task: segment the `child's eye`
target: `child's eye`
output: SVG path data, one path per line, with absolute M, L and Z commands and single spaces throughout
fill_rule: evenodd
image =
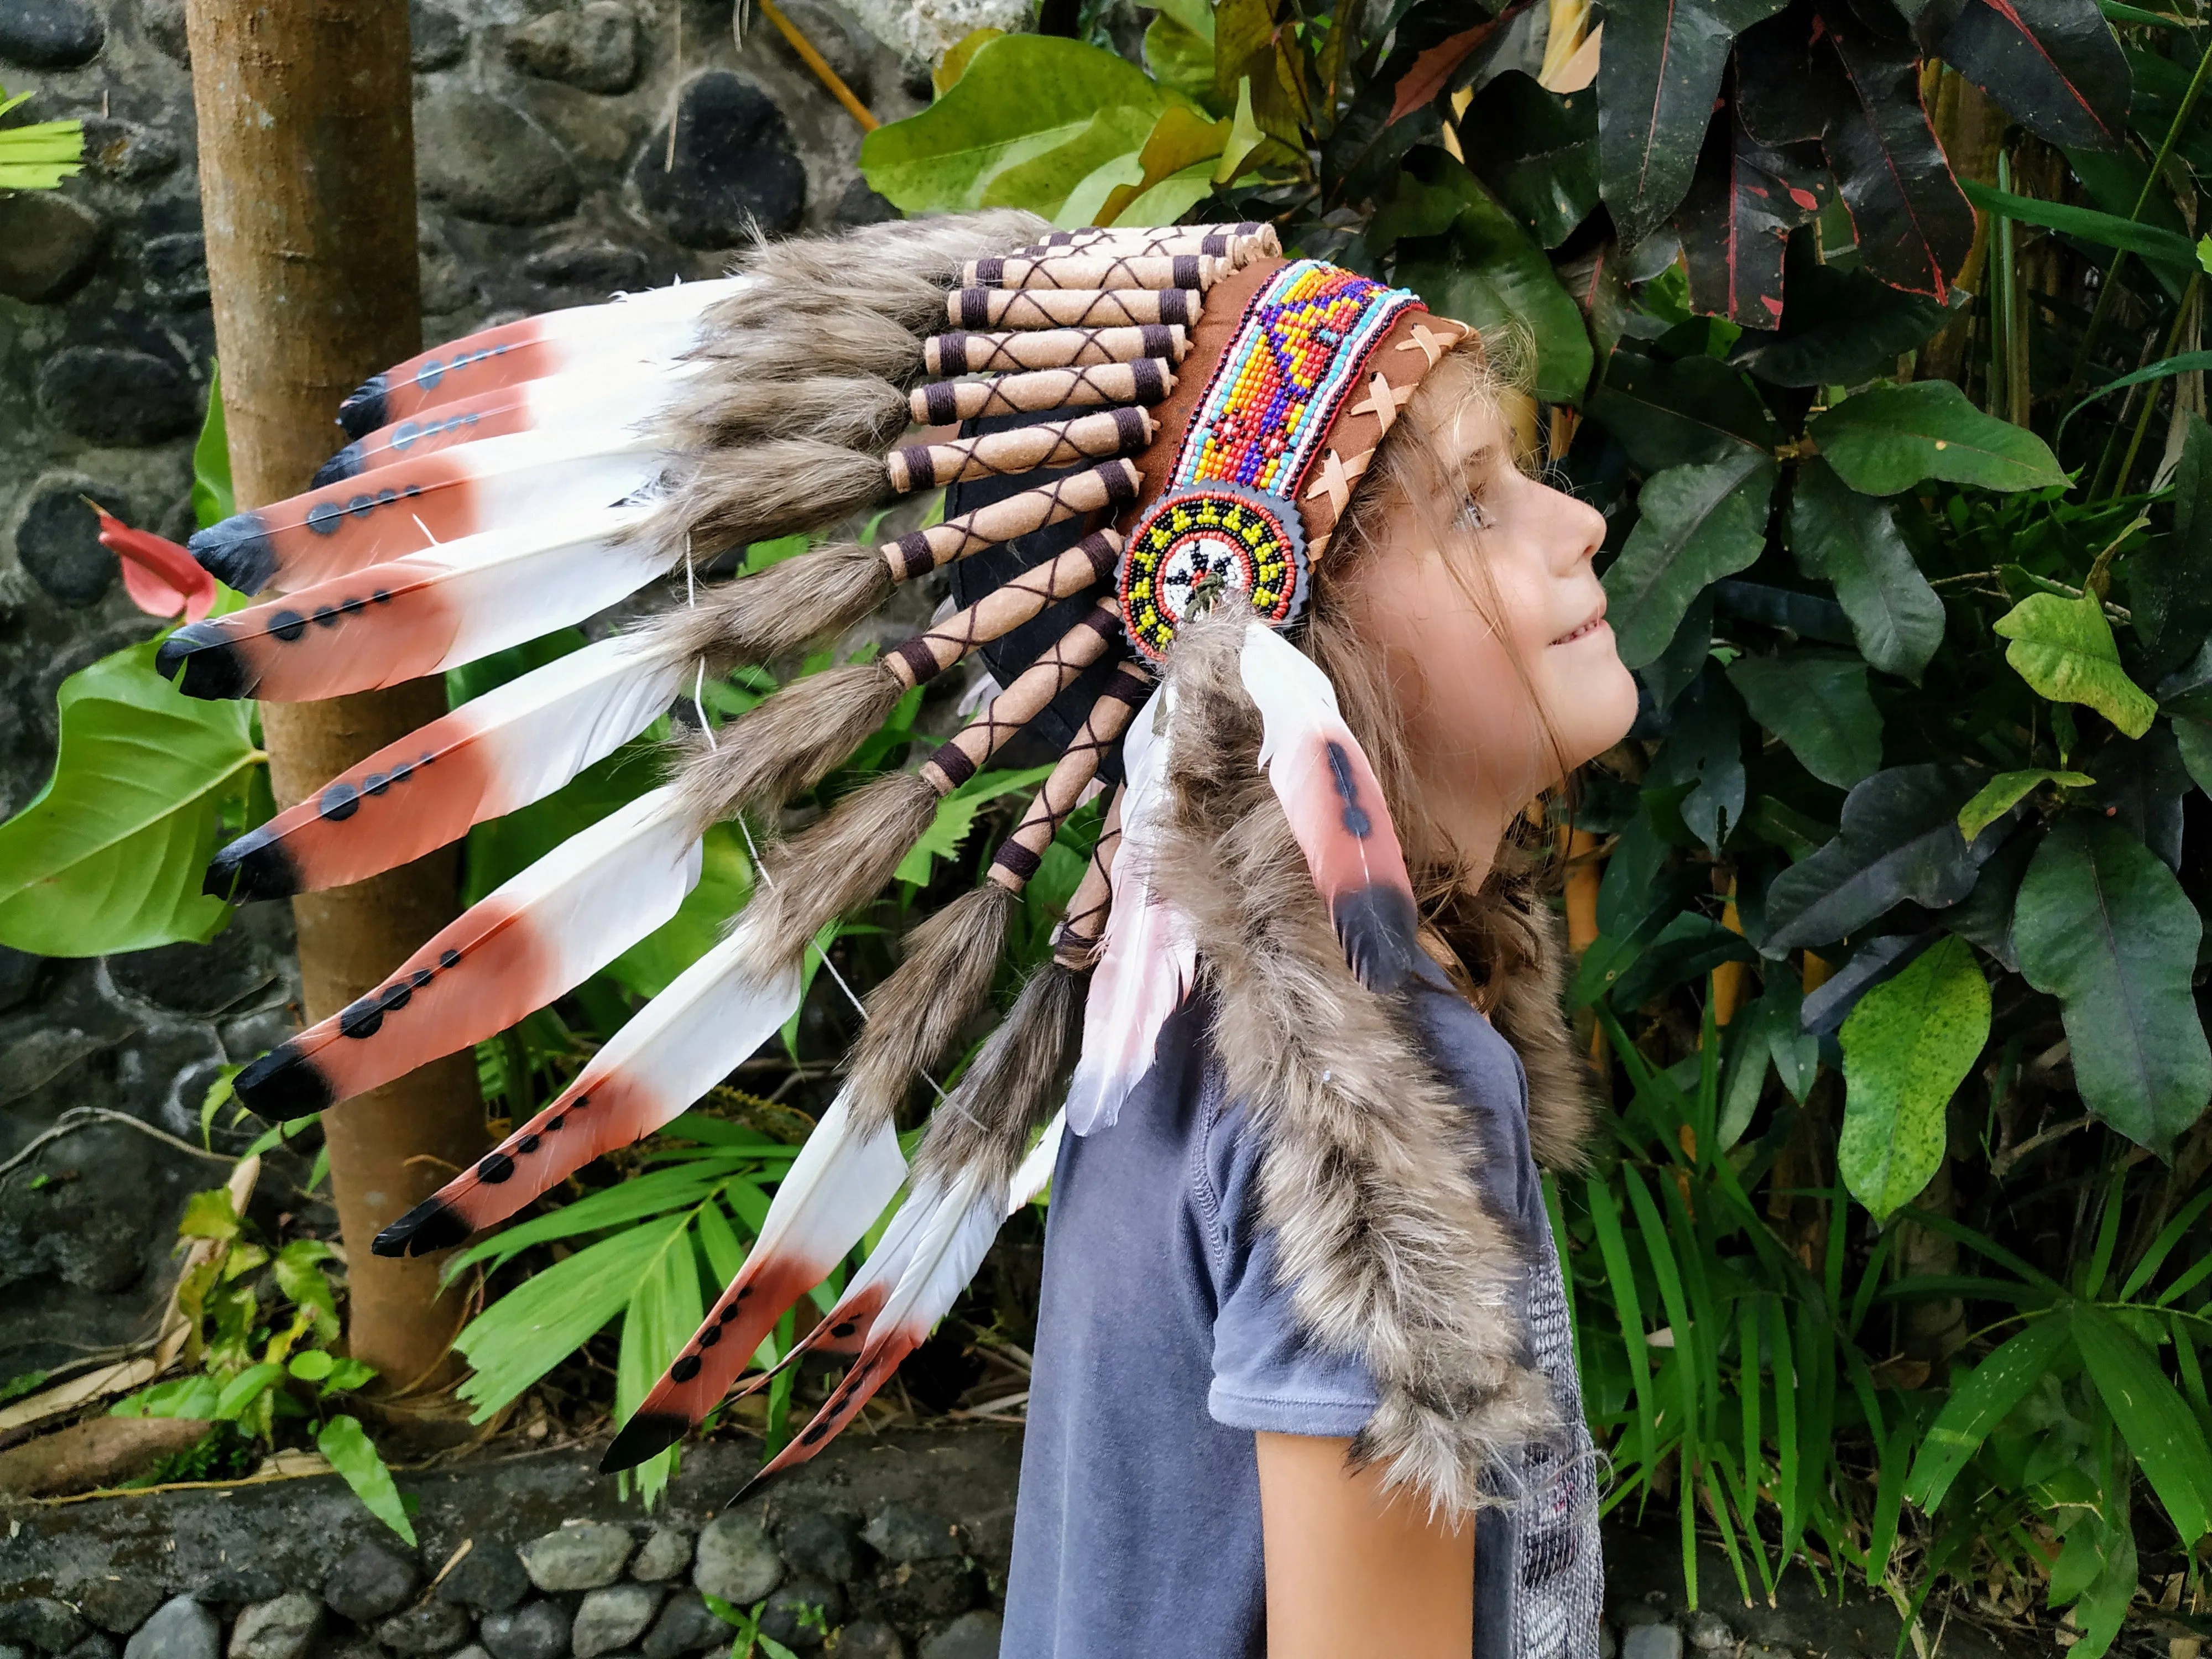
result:
M 1463 531 L 1474 532 L 1491 527 L 1492 521 L 1478 493 L 1471 493 L 1466 497 L 1453 520 L 1454 528 Z

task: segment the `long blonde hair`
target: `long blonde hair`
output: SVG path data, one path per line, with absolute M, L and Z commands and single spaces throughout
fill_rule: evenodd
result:
M 1510 825 L 1497 857 L 1479 878 L 1459 854 L 1415 759 L 1397 678 L 1382 649 L 1362 624 L 1364 612 L 1356 592 L 1361 572 L 1385 552 L 1384 516 L 1395 504 L 1411 503 L 1440 547 L 1465 531 L 1450 523 L 1456 489 L 1439 488 L 1459 470 L 1437 441 L 1474 409 L 1498 406 L 1517 388 L 1510 364 L 1471 333 L 1433 368 L 1379 447 L 1317 569 L 1305 644 L 1336 688 L 1344 716 L 1374 765 L 1406 849 L 1425 922 L 1456 961 L 1455 981 L 1481 1006 L 1492 1006 L 1505 983 L 1538 966 L 1545 953 L 1537 930 L 1546 925 L 1542 896 L 1551 862 L 1540 830 L 1524 810 Z M 1484 560 L 1452 560 L 1451 571 L 1471 603 L 1505 641 L 1496 587 Z M 1509 655 L 1565 775 L 1564 751 L 1536 700 L 1528 666 L 1508 644 Z

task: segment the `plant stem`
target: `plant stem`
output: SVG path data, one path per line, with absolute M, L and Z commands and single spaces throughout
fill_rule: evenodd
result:
M 2131 222 L 2139 220 L 2190 118 L 2205 82 L 2208 67 L 2212 67 L 2212 47 L 2200 52 L 2200 58 L 2168 131 L 2152 163 L 2129 219 Z M 2080 382 L 2107 315 L 2120 270 L 2128 256 L 2126 249 L 2116 250 L 2112 262 L 2107 269 L 2069 380 L 2069 386 Z
M 2116 497 L 2124 493 L 2153 415 L 2159 403 L 2159 388 L 2154 385 L 2145 387 L 2145 398 L 2127 449 L 2113 482 L 2112 494 Z M 2162 349 L 2161 357 L 2172 357 L 2197 295 L 2203 275 L 2202 270 L 2191 273 Z

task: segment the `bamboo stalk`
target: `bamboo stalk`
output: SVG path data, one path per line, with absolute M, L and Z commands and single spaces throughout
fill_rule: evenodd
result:
M 763 15 L 785 39 L 801 60 L 866 131 L 873 132 L 880 124 L 805 35 L 772 0 L 757 0 Z

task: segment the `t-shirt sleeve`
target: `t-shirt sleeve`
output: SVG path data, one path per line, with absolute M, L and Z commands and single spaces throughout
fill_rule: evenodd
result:
M 1360 1356 L 1324 1351 L 1300 1332 L 1287 1287 L 1277 1282 L 1273 1237 L 1254 1224 L 1252 1184 L 1257 1152 L 1239 1110 L 1210 1114 L 1194 1175 L 1194 1194 L 1216 1291 L 1208 1414 L 1224 1426 L 1253 1431 L 1334 1437 L 1356 1435 L 1379 1403 L 1373 1380 Z

